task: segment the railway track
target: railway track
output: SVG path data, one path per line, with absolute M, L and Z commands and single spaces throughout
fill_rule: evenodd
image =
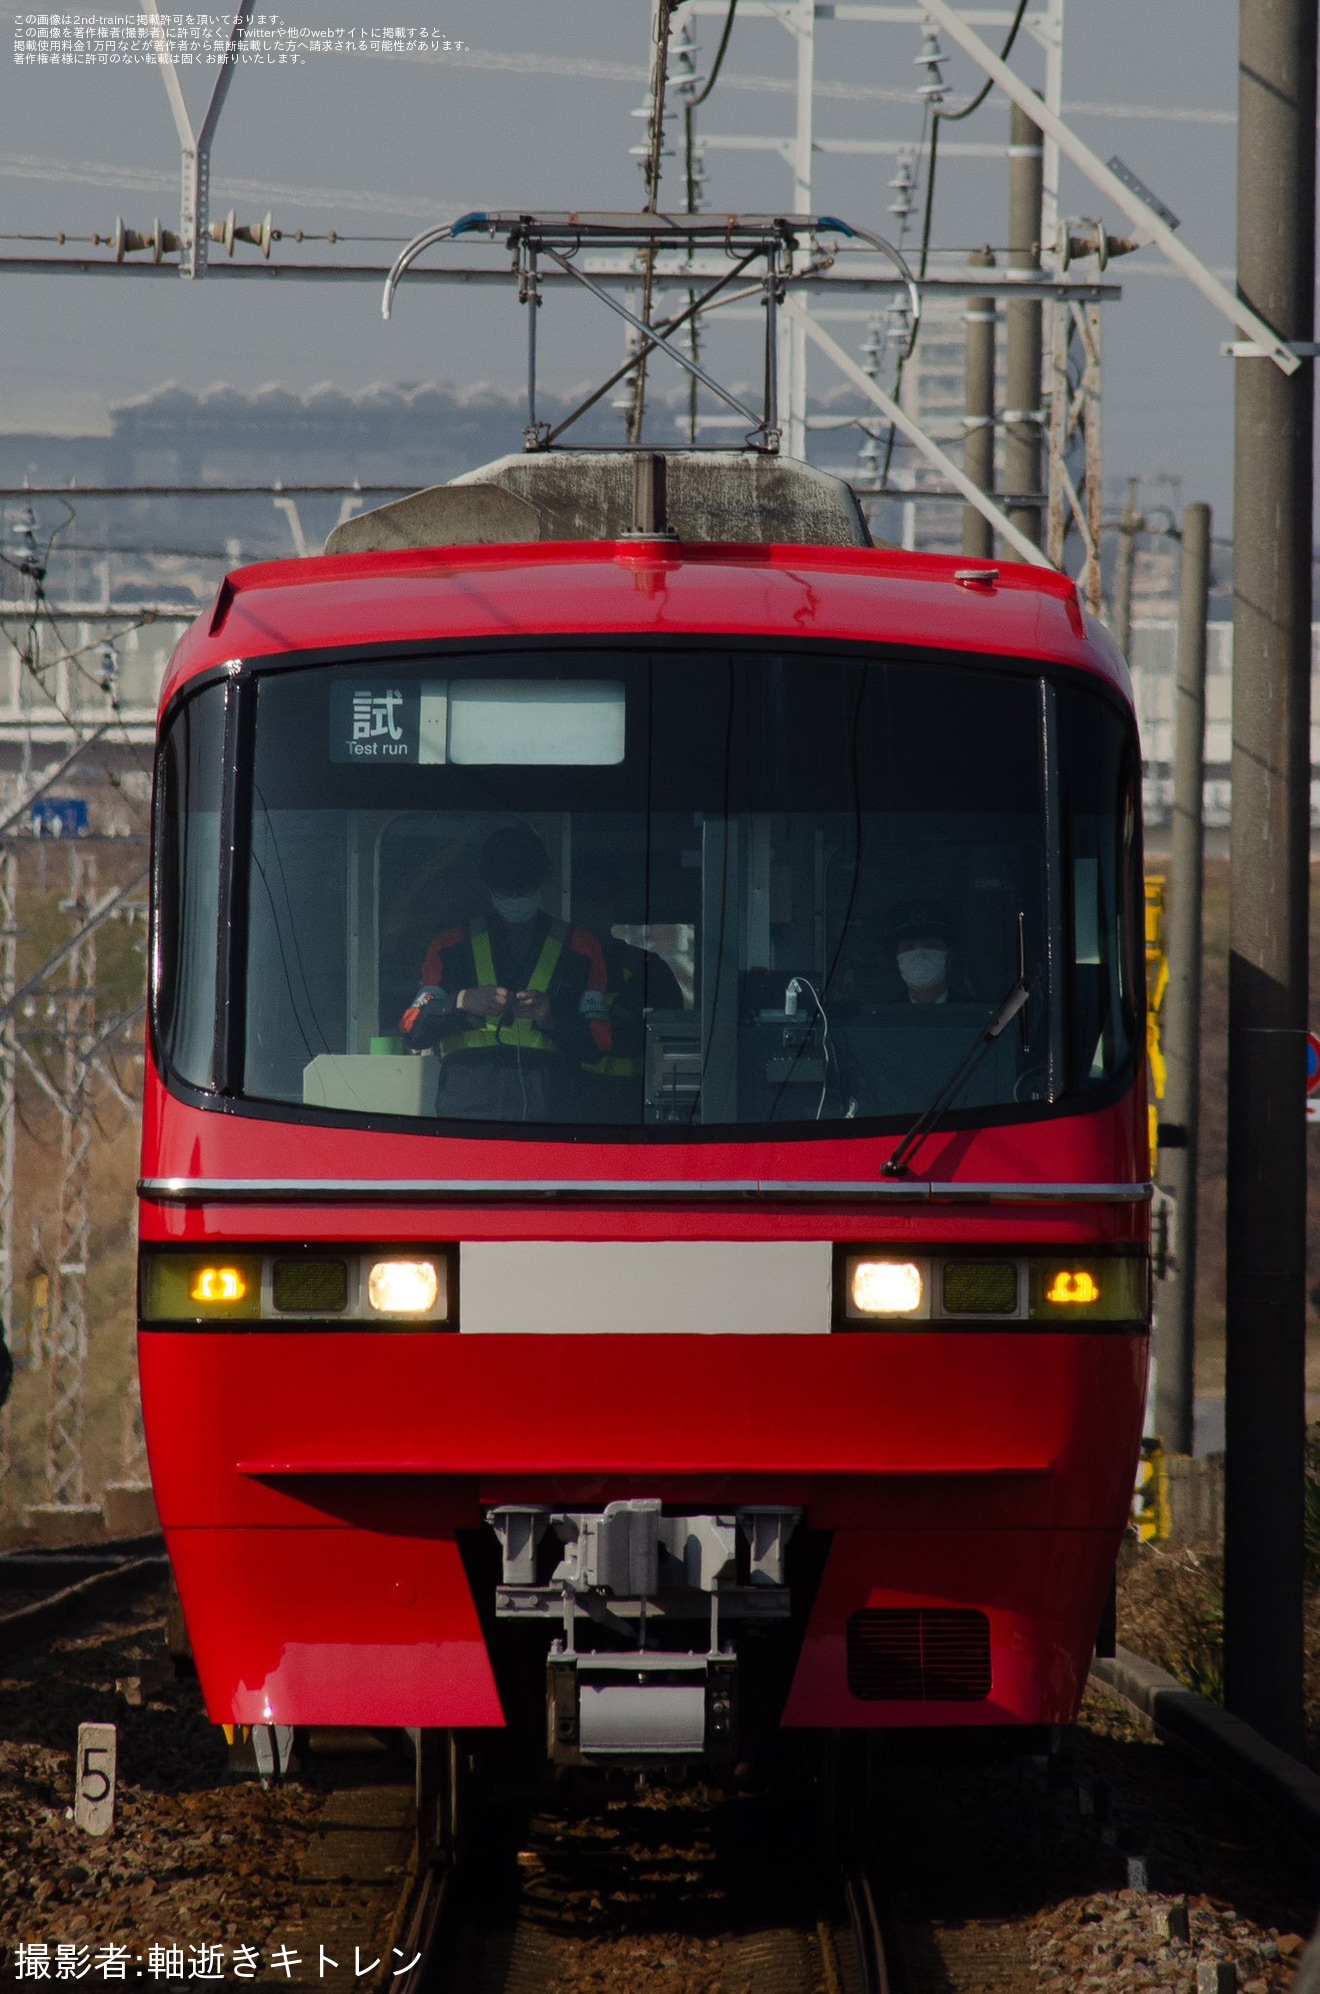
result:
M 0 1660 L 109 1609 L 141 1590 L 167 1581 L 169 1568 L 162 1537 L 155 1535 L 102 1547 L 77 1547 L 65 1550 L 17 1551 L 0 1555 Z
M 1171 1755 L 1115 1716 L 1072 1734 L 1071 1763 L 942 1764 L 937 1754 L 895 1764 L 874 1753 L 867 1784 L 855 1778 L 859 1746 L 760 1791 L 571 1784 L 522 1790 L 491 1754 L 475 1769 L 467 1745 L 428 1734 L 419 1793 L 412 1749 L 402 1735 L 298 1734 L 295 1777 L 264 1790 L 253 1777 L 238 1783 L 191 1680 L 177 1680 L 165 1650 L 166 1589 L 149 1545 L 0 1562 L 0 1978 L 19 1942 L 98 1946 L 215 1943 L 230 1968 L 240 1946 L 258 1953 L 258 1983 L 294 1989 L 397 1987 L 407 1994 L 844 1994 L 1068 1994 L 1088 1976 L 1139 1961 L 1138 1986 L 1186 1991 L 1201 1964 L 1237 1959 L 1240 1984 L 1283 1994 L 1310 1901 L 1270 1887 L 1263 1849 Z M 94 1844 L 66 1819 L 76 1725 L 82 1720 L 115 1721 L 120 1733 L 120 1807 L 114 1834 Z M 1131 1851 L 1149 1851 L 1150 1889 L 1129 1888 Z M 491 1794 L 483 1824 L 465 1827 L 472 1787 Z M 59 1624 L 44 1633 L 29 1612 L 50 1602 Z M 444 1852 L 461 1830 L 465 1860 L 453 1869 Z M 1186 1941 L 1171 1938 L 1170 1908 L 1180 1902 Z
M 557 1806 L 505 1796 L 457 1888 L 438 1944 L 432 1985 L 436 1994 L 628 1994 L 640 1986 L 661 1994 L 891 1994 L 871 1883 L 858 1864 L 847 1869 L 812 1826 L 812 1800 L 796 1804 L 785 1794 L 731 1794 L 700 1786 L 625 1791 L 584 1785 L 561 1792 Z

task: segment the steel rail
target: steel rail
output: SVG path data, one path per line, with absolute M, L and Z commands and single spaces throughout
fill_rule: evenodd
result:
M 428 1859 L 421 1868 L 409 1920 L 399 1948 L 400 1954 L 415 1953 L 414 1965 L 399 1974 L 397 1982 L 398 1994 L 422 1994 L 436 1985 L 437 1959 L 446 1927 L 446 1915 L 450 1908 L 452 1864 Z
M 114 1596 L 115 1592 L 167 1577 L 169 1570 L 169 1560 L 163 1553 L 138 1558 L 84 1577 L 46 1597 L 0 1616 L 0 1658 L 5 1658 L 33 1642 L 53 1634 L 78 1614 Z
M 896 1994 L 890 1974 L 882 1924 L 869 1877 L 864 1869 L 854 1870 L 845 1868 L 843 1890 L 852 1936 L 864 1982 L 864 1994 Z

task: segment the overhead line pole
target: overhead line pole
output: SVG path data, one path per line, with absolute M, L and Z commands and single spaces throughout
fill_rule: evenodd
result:
M 1203 865 L 1205 694 L 1211 514 L 1208 504 L 1187 505 L 1183 513 L 1174 738 L 1175 757 L 1171 859 L 1172 885 L 1167 948 L 1169 982 L 1161 1013 L 1167 1079 L 1162 1107 L 1170 1131 L 1159 1147 L 1159 1178 L 1174 1199 L 1175 1242 L 1169 1270 L 1159 1290 L 1154 1339 L 1156 1374 L 1156 1429 L 1168 1451 L 1190 1456 L 1194 1439 L 1195 1300 L 1197 1259 Z
M 1114 584 L 1114 635 L 1119 648 L 1125 658 L 1130 657 L 1131 647 L 1132 598 L 1135 572 L 1136 536 L 1144 527 L 1139 503 L 1140 478 L 1129 477 L 1127 484 L 1127 500 L 1119 522 L 1119 541 L 1116 558 Z M 1181 660 L 1182 624 L 1180 615 L 1179 632 L 1179 656 Z M 1180 703 L 1178 710 L 1180 724 L 1183 710 Z M 1186 549 L 1184 544 L 1184 564 L 1186 559 Z
M 1306 1125 L 1304 1117 L 1308 970 L 1313 362 L 1305 361 L 1287 378 L 1279 368 L 1244 354 L 1235 362 L 1234 625 L 1228 1125 L 1225 1621 L 1225 1695 L 1228 1708 L 1283 1748 L 1298 1751 L 1303 1735 L 1303 1516 L 1305 1447 Z M 1314 0 L 1239 0 L 1238 292 L 1284 341 L 1310 346 L 1314 328 L 1317 13 Z

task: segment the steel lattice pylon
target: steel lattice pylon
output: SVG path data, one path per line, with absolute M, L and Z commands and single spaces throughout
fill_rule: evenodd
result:
M 1102 472 L 1100 430 L 1101 396 L 1101 317 L 1099 307 L 1068 302 L 1051 305 L 1052 331 L 1049 371 L 1048 557 L 1063 572 L 1067 542 L 1073 530 L 1080 535 L 1083 553 L 1078 585 L 1090 611 L 1101 613 L 1100 537 L 1102 500 Z
M 50 1363 L 50 1392 L 47 1449 L 48 1501 L 58 1504 L 78 1504 L 84 1500 L 83 1436 L 84 1390 L 87 1350 L 86 1279 L 90 1229 L 89 1166 L 91 1139 L 88 1054 L 95 1041 L 96 936 L 94 931 L 80 939 L 68 957 L 68 983 L 62 998 L 65 1060 L 61 1124 L 61 1194 Z M 96 857 L 71 843 L 69 909 L 75 934 L 85 921 L 96 889 Z

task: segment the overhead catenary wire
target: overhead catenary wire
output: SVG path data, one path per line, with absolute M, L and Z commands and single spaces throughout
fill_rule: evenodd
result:
M 691 112 L 705 102 L 712 92 L 718 80 L 730 39 L 739 0 L 730 0 L 720 40 L 712 66 L 711 72 L 701 90 L 691 101 L 687 108 Z

